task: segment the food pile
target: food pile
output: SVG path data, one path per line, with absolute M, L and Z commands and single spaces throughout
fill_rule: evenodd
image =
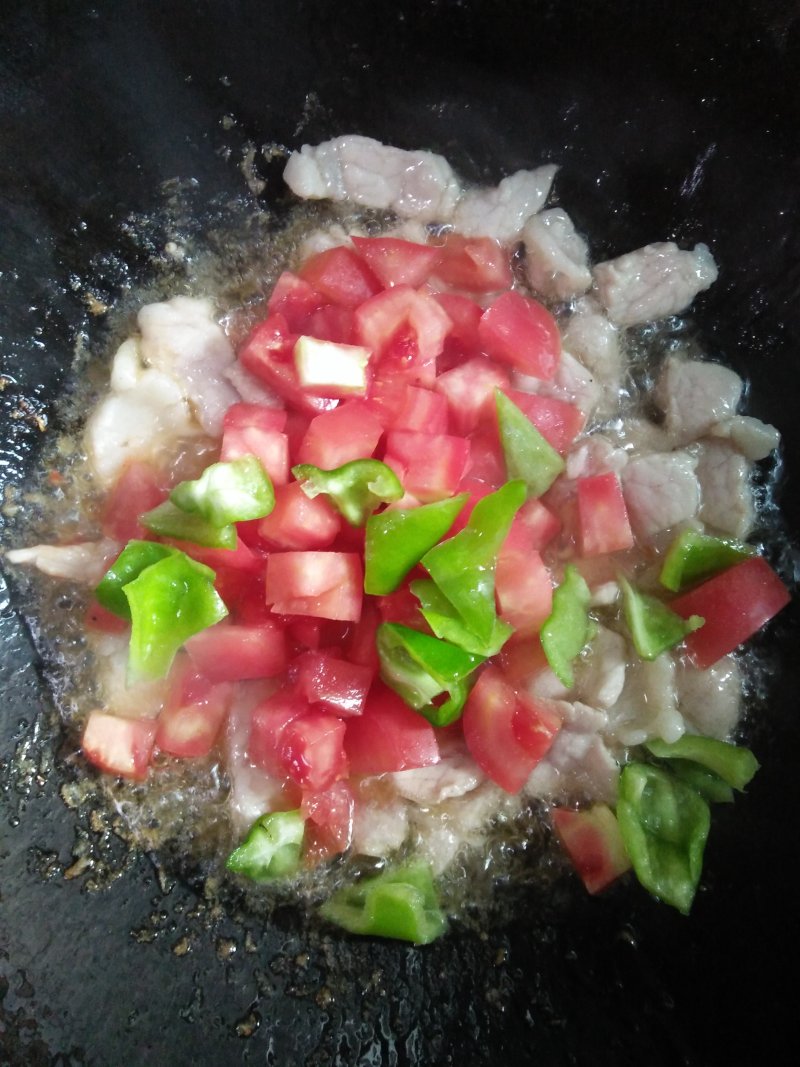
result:
M 591 267 L 587 245 L 562 207 L 547 207 L 556 167 L 517 172 L 491 188 L 464 189 L 445 159 L 349 135 L 293 154 L 284 174 L 293 193 L 374 212 L 309 235 L 258 308 L 224 309 L 235 348 L 211 302 L 182 296 L 140 309 L 137 330 L 115 353 L 108 392 L 88 420 L 84 444 L 95 483 L 105 494 L 101 541 L 15 550 L 7 558 L 92 587 L 88 624 L 104 700 L 84 718 L 81 745 L 87 760 L 108 774 L 144 781 L 168 760 L 223 760 L 236 839 L 227 868 L 257 882 L 286 878 L 345 854 L 379 858 L 384 869 L 331 894 L 322 914 L 353 932 L 428 942 L 445 929 L 435 883 L 465 852 L 482 848 L 487 828 L 538 799 L 590 892 L 598 892 L 630 868 L 652 894 L 688 913 L 699 881 L 712 803 L 730 801 L 758 769 L 752 753 L 735 744 L 743 686 L 736 650 L 788 602 L 788 590 L 748 538 L 756 521 L 750 471 L 780 443 L 775 429 L 737 412 L 744 383 L 731 369 L 701 359 L 677 329 L 642 362 L 639 326 L 679 316 L 718 275 L 709 249 L 654 244 Z

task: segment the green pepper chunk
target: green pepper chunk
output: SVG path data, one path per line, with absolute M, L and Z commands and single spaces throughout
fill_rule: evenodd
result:
M 139 576 L 141 572 L 154 563 L 169 556 L 176 554 L 179 550 L 156 542 L 136 540 L 130 540 L 95 589 L 95 595 L 99 603 L 108 610 L 127 621 L 131 620 L 130 606 L 124 592 L 124 586 Z
M 387 510 L 379 514 L 370 515 L 366 523 L 365 560 L 365 592 L 374 595 L 386 595 L 397 589 L 405 576 L 420 560 L 425 553 L 440 541 L 449 530 L 469 495 L 464 493 L 455 497 L 408 509 Z
M 237 543 L 237 535 L 235 525 L 231 524 L 215 526 L 199 515 L 186 512 L 175 505 L 170 499 L 140 516 L 140 523 L 159 536 L 168 537 L 206 547 L 235 550 Z
M 292 472 L 306 495 L 312 499 L 321 494 L 328 496 L 334 506 L 352 526 L 364 526 L 368 516 L 381 503 L 388 503 L 401 499 L 404 493 L 403 486 L 394 471 L 384 463 L 373 459 L 362 459 L 350 462 L 331 470 L 325 470 L 310 464 L 301 464 L 293 467 Z
M 219 528 L 236 522 L 253 520 L 267 516 L 274 509 L 275 499 L 272 483 L 260 461 L 254 455 L 246 455 L 230 461 L 215 463 L 206 468 L 198 479 L 181 482 L 170 494 L 170 500 L 185 513 L 198 516 L 213 526 Z
M 673 592 L 679 592 L 689 586 L 714 575 L 755 554 L 753 547 L 734 540 L 718 538 L 687 528 L 672 543 L 665 556 L 659 580 L 664 587 Z
M 702 871 L 703 854 L 710 826 L 710 813 L 707 801 L 687 784 L 664 769 L 647 764 L 632 763 L 623 768 L 619 784 L 619 796 L 616 813 L 625 846 L 639 881 L 651 893 L 686 914 L 690 911 Z
M 591 638 L 593 627 L 588 612 L 590 597 L 588 585 L 576 567 L 569 565 L 565 569 L 564 580 L 554 589 L 552 611 L 541 627 L 540 640 L 550 667 L 565 687 L 572 688 L 574 684 L 573 662 Z
M 523 481 L 511 481 L 480 500 L 475 506 L 464 529 L 454 536 L 430 549 L 421 559 L 421 563 L 468 628 L 479 641 L 489 643 L 492 637 L 497 619 L 495 600 L 495 568 L 497 555 L 507 535 L 515 515 L 525 500 L 525 487 Z
M 167 674 L 177 651 L 189 637 L 215 624 L 229 613 L 214 587 L 215 572 L 176 549 L 174 553 L 148 566 L 135 578 L 122 587 L 129 605 L 132 624 L 128 668 L 129 678 L 155 680 Z
M 342 888 L 320 907 L 320 912 L 324 918 L 353 934 L 384 937 L 426 945 L 439 937 L 446 930 L 446 919 L 441 909 L 430 869 L 422 863 L 385 871 L 376 876 Z
M 759 762 L 749 749 L 727 742 L 694 734 L 684 734 L 678 741 L 670 743 L 657 739 L 650 740 L 646 746 L 653 756 L 663 759 L 689 760 L 705 768 L 723 780 L 729 786 L 738 791 L 743 791 L 759 769 Z
M 299 867 L 305 824 L 300 810 L 268 813 L 259 817 L 252 826 L 242 844 L 231 853 L 226 862 L 227 869 L 243 875 L 257 882 L 265 882 L 290 875 Z
M 711 803 L 732 803 L 734 799 L 734 791 L 721 777 L 704 767 L 689 760 L 677 759 L 669 759 L 668 766 L 671 772 Z
M 633 587 L 621 574 L 618 579 L 623 595 L 623 609 L 627 625 L 637 652 L 644 660 L 654 660 L 662 653 L 680 643 L 689 634 L 700 628 L 705 623 L 702 617 L 694 615 L 687 620 L 678 615 L 657 598 L 640 592 Z
M 420 601 L 422 614 L 436 636 L 459 646 L 468 652 L 487 657 L 494 655 L 501 649 L 513 632 L 513 627 L 498 618 L 495 619 L 493 630 L 488 641 L 481 641 L 466 627 L 460 615 L 434 582 L 429 579 L 419 579 L 412 582 L 410 586 L 411 591 Z
M 522 411 L 500 390 L 496 388 L 495 395 L 499 433 L 504 452 L 507 474 L 510 479 L 521 479 L 526 485 L 529 497 L 541 497 L 565 468 L 564 460 L 541 434 Z
M 376 640 L 380 663 L 380 673 L 384 682 L 398 693 L 406 703 L 436 726 L 446 726 L 460 716 L 469 691 L 464 679 L 482 662 L 484 657 L 472 654 L 455 645 L 399 624 L 383 623 L 378 627 Z M 433 703 L 445 693 L 449 695 L 442 704 Z

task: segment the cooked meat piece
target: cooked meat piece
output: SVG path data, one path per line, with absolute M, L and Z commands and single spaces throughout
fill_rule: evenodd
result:
M 677 670 L 675 660 L 669 652 L 665 652 L 652 661 L 637 660 L 629 667 L 624 688 L 619 700 L 609 711 L 609 723 L 608 736 L 626 745 L 637 745 L 653 738 L 660 738 L 668 742 L 676 741 L 685 731 L 685 723 L 678 709 L 676 679 Z
M 522 232 L 526 255 L 525 264 L 528 281 L 534 291 L 549 300 L 566 301 L 585 293 L 591 285 L 592 279 L 588 263 L 588 247 L 586 241 L 577 233 L 569 216 L 562 209 L 551 209 L 532 216 L 526 223 Z
M 701 520 L 719 531 L 744 540 L 754 524 L 754 506 L 750 478 L 751 466 L 743 456 L 726 442 L 708 440 L 698 446 L 697 477 L 701 486 L 702 500 L 699 512 Z
M 600 625 L 587 653 L 577 666 L 575 692 L 580 700 L 595 708 L 607 709 L 613 706 L 621 695 L 625 682 L 628 653 L 627 642 L 623 636 Z
M 438 804 L 445 800 L 461 796 L 473 790 L 484 780 L 484 776 L 466 750 L 465 746 L 459 746 L 443 753 L 439 763 L 433 766 L 400 771 L 386 775 L 399 795 L 419 805 L 426 806 Z
M 622 326 L 633 325 L 679 313 L 687 309 L 698 293 L 708 288 L 717 279 L 717 267 L 707 245 L 698 244 L 693 251 L 683 251 L 672 241 L 651 244 L 596 266 L 593 271 L 598 297 L 612 322 Z
M 455 231 L 466 236 L 489 236 L 506 245 L 518 239 L 526 221 L 544 206 L 558 168 L 554 165 L 546 165 L 531 171 L 519 171 L 503 179 L 496 187 L 472 189 L 464 193 L 453 212 L 452 223 Z
M 15 565 L 31 565 L 51 577 L 62 578 L 95 586 L 105 573 L 110 563 L 120 551 L 120 544 L 107 538 L 96 542 L 84 542 L 66 545 L 51 545 L 43 544 L 7 551 L 4 556 L 8 562 Z
M 695 471 L 697 460 L 686 451 L 670 453 L 652 453 L 633 457 L 621 473 L 623 492 L 630 519 L 636 534 L 642 537 L 649 537 L 694 516 L 700 505 L 700 486 Z
M 601 433 L 593 433 L 588 436 L 580 439 L 566 457 L 566 475 L 570 480 L 613 472 L 619 474 L 628 462 L 628 455 L 623 449 L 618 448 Z
M 548 381 L 515 372 L 514 377 L 515 387 L 523 391 L 557 398 L 575 404 L 588 420 L 603 398 L 603 387 L 593 374 L 568 352 L 563 349 L 555 377 Z
M 584 794 L 598 800 L 615 803 L 620 769 L 619 763 L 599 732 L 607 722 L 605 714 L 577 702 L 573 707 L 571 721 L 567 721 L 556 737 L 548 753 L 532 772 L 524 788 L 526 795 L 550 798 L 557 800 Z
M 754 462 L 764 459 L 780 445 L 780 432 L 773 426 L 755 418 L 747 416 L 734 416 L 722 420 L 711 428 L 710 432 L 712 436 L 728 440 L 747 459 Z
M 304 199 L 347 200 L 367 207 L 393 211 L 402 216 L 444 222 L 449 220 L 461 192 L 459 184 L 449 164 L 443 157 L 424 151 L 408 151 L 385 145 L 373 139 L 357 135 L 347 135 L 313 146 L 305 145 L 291 156 L 284 171 L 284 179 L 294 193 Z
M 739 720 L 742 697 L 742 685 L 739 667 L 733 656 L 727 655 L 706 670 L 699 670 L 688 663 L 681 663 L 678 669 L 677 680 L 679 707 L 682 714 L 691 728 L 703 734 L 722 740 L 730 740 Z
M 91 637 L 91 646 L 97 667 L 98 690 L 101 695 L 103 710 L 126 718 L 145 719 L 155 719 L 161 711 L 169 692 L 170 684 L 168 679 L 130 683 L 128 677 L 129 636 L 125 634 L 111 634 L 99 633 Z
M 585 366 L 606 388 L 608 405 L 617 408 L 623 373 L 623 356 L 620 344 L 620 331 L 611 322 L 594 299 L 590 297 L 584 297 L 578 301 L 573 312 L 565 322 L 562 333 L 563 347 Z
M 353 835 L 352 846 L 355 853 L 378 857 L 388 856 L 403 844 L 409 832 L 409 803 L 400 797 L 388 795 L 381 796 L 368 794 L 363 791 L 356 797 L 353 821 Z
M 252 765 L 248 756 L 248 748 L 252 710 L 277 688 L 277 682 L 270 681 L 242 681 L 237 684 L 229 711 L 224 738 L 227 771 L 230 782 L 229 809 L 237 831 L 244 833 L 259 816 L 278 808 L 282 800 L 283 780 L 270 776 L 263 768 Z
M 428 810 L 411 806 L 409 814 L 418 844 L 418 855 L 421 860 L 430 864 L 436 874 L 442 873 L 463 849 L 480 846 L 484 839 L 487 823 L 494 818 L 512 814 L 520 808 L 520 798 L 507 793 L 491 781 L 485 781 L 475 789 L 461 797 L 446 801 Z
M 674 446 L 681 446 L 691 442 L 708 432 L 714 424 L 734 414 L 741 397 L 743 383 L 735 372 L 718 364 L 685 359 L 671 355 L 665 361 L 656 384 L 654 398 L 665 415 L 665 428 Z

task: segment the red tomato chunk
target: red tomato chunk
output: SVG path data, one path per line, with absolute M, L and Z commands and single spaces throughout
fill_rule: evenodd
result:
M 214 682 L 276 677 L 286 671 L 287 661 L 285 635 L 282 627 L 270 620 L 256 625 L 235 624 L 224 621 L 191 637 L 186 643 L 186 649 L 197 669 L 206 677 Z
M 478 293 L 491 292 L 509 288 L 513 282 L 509 252 L 497 241 L 488 237 L 470 238 L 451 233 L 446 236 L 439 250 L 440 256 L 434 273 L 438 279 L 452 287 Z
M 598 556 L 632 548 L 634 541 L 619 478 L 613 472 L 577 480 L 578 511 L 582 554 L 586 557 Z
M 345 724 L 339 717 L 323 711 L 311 710 L 289 721 L 281 732 L 279 754 L 280 763 L 285 772 L 302 788 L 314 792 L 324 791 L 347 773 L 347 762 L 343 745 L 345 733 Z
M 433 727 L 421 716 L 409 708 L 400 697 L 381 683 L 376 683 L 370 692 L 363 714 L 348 721 L 345 742 L 351 773 L 355 775 L 373 775 L 433 765 L 440 760 L 438 745 Z
M 155 738 L 156 724 L 154 720 L 125 718 L 94 709 L 88 716 L 82 739 L 82 749 L 87 759 L 104 772 L 137 780 L 144 780 L 147 775 Z
M 324 496 L 309 498 L 297 482 L 275 488 L 275 505 L 272 512 L 258 523 L 259 536 L 282 549 L 324 549 L 334 541 L 341 527 L 341 518 Z
M 363 594 L 363 571 L 360 556 L 354 553 L 312 551 L 272 553 L 267 559 L 266 599 L 276 613 L 294 615 L 310 615 L 315 617 L 355 622 L 360 618 Z
M 296 462 L 312 464 L 326 470 L 334 469 L 350 461 L 370 457 L 375 450 L 383 432 L 382 425 L 367 403 L 360 400 L 352 400 L 331 411 L 319 415 L 312 419 L 299 447 Z
M 559 808 L 553 809 L 552 818 L 556 831 L 589 893 L 597 894 L 628 870 L 631 866 L 616 819 L 607 805 L 599 804 L 588 810 L 580 811 Z
M 492 357 L 528 375 L 547 380 L 554 378 L 560 360 L 561 348 L 560 334 L 554 318 L 541 304 L 514 291 L 508 291 L 499 296 L 484 313 L 479 324 L 479 336 L 484 350 Z
M 406 490 L 424 504 L 455 495 L 469 463 L 470 447 L 469 441 L 464 438 L 441 434 L 433 434 L 410 431 L 391 431 L 387 437 L 386 463 L 396 471 Z
M 355 236 L 351 239 L 356 250 L 369 266 L 374 274 L 386 288 L 402 285 L 410 286 L 416 288 L 426 281 L 440 257 L 440 250 L 434 247 L 391 237 L 366 238 Z
M 351 845 L 353 830 L 354 800 L 352 790 L 347 782 L 339 780 L 322 792 L 304 793 L 301 804 L 301 811 L 307 822 L 306 830 L 314 832 L 314 841 L 311 849 L 320 861 L 345 851 Z
M 300 270 L 300 277 L 308 283 L 329 302 L 351 308 L 357 307 L 381 290 L 381 283 L 363 259 L 347 246 L 338 246 L 319 253 L 304 263 Z
M 360 715 L 363 711 L 368 692 L 375 673 L 371 668 L 338 658 L 323 651 L 319 652 L 309 651 L 296 658 L 291 666 L 291 675 L 295 678 L 298 691 L 311 703 L 319 703 L 339 715 L 346 717 Z

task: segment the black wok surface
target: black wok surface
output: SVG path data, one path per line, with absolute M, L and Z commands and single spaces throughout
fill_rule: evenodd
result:
M 601 258 L 660 238 L 711 244 L 722 280 L 696 304 L 705 342 L 750 379 L 750 411 L 782 427 L 785 438 L 781 501 L 789 531 L 798 530 L 800 291 L 800 18 L 795 1 L 715 4 L 498 1 L 405 3 L 245 2 L 5 0 L 0 7 L 0 331 L 3 486 L 34 478 L 41 439 L 35 416 L 60 417 L 54 402 L 67 383 L 77 331 L 102 344 L 103 324 L 89 318 L 81 294 L 88 289 L 113 302 L 130 284 L 152 279 L 166 234 L 155 221 L 145 233 L 125 221 L 138 214 L 158 220 L 167 180 L 182 179 L 189 202 L 224 223 L 226 199 L 251 197 L 241 167 L 249 145 L 298 145 L 353 130 L 404 146 L 441 150 L 467 178 L 495 180 L 516 168 L 559 161 L 558 195 Z M 0 782 L 0 1063 L 7 1064 L 431 1064 L 745 1064 L 792 1047 L 797 950 L 798 673 L 796 604 L 766 634 L 772 692 L 751 734 L 763 768 L 745 798 L 715 815 L 702 891 L 688 920 L 626 885 L 595 901 L 567 885 L 557 901 L 531 896 L 512 921 L 495 919 L 483 935 L 459 930 L 429 948 L 345 940 L 309 927 L 288 907 L 266 925 L 213 910 L 197 871 L 160 876 L 152 857 L 129 854 L 119 838 L 66 807 L 58 791 L 75 773 L 47 722 L 49 702 L 40 659 L 9 575 L 0 612 Z M 102 889 L 70 867 L 76 839 L 90 842 L 115 874 Z M 265 183 L 259 202 L 282 208 L 281 165 L 256 152 L 254 177 Z M 790 580 L 796 555 L 790 545 L 775 557 Z

